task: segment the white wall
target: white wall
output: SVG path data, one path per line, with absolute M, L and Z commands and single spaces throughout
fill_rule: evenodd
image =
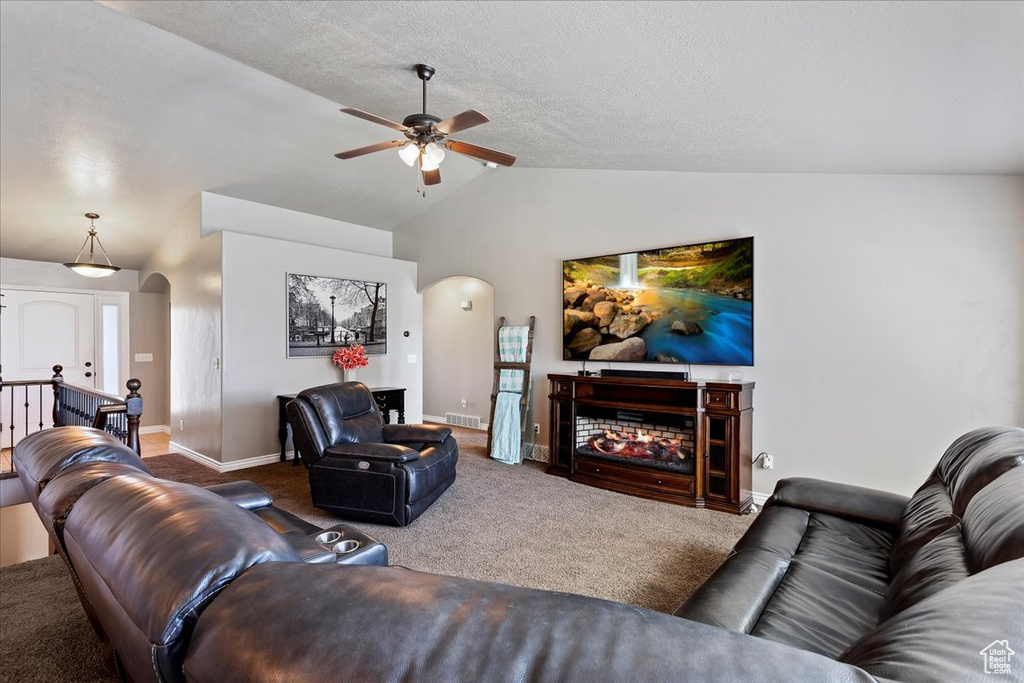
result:
M 139 271 L 123 269 L 103 279 L 87 278 L 77 274 L 59 263 L 5 258 L 0 258 L 0 284 L 56 289 L 129 292 L 129 376 L 141 380 L 144 405 L 141 426 L 164 425 L 168 420 L 168 388 L 166 368 L 168 363 L 165 344 L 167 299 L 165 294 L 139 292 Z M 151 362 L 135 363 L 135 353 L 153 353 L 155 359 Z M 120 395 L 128 391 L 123 385 L 130 377 L 122 379 Z
M 1020 177 L 884 176 L 680 173 L 509 169 L 486 174 L 400 228 L 395 237 L 395 255 L 417 261 L 421 287 L 450 275 L 474 275 L 495 284 L 495 310 L 515 320 L 537 315 L 533 376 L 542 388 L 545 373 L 577 371 L 579 364 L 561 361 L 561 259 L 755 235 L 755 367 L 743 370 L 755 382 L 754 453 L 766 450 L 777 456 L 775 471 L 754 470 L 754 490 L 769 493 L 778 477 L 814 476 L 909 493 L 921 483 L 953 437 L 982 424 L 1024 422 L 1022 315 L 1024 306 L 1024 182 Z M 546 391 L 534 391 L 533 416 L 543 424 L 541 443 L 547 443 Z M 694 375 L 705 378 L 725 378 L 728 367 L 697 367 Z
M 483 424 L 489 420 L 490 396 L 493 386 L 493 368 L 495 331 L 494 290 L 490 284 L 476 278 L 456 277 L 441 281 L 423 291 L 423 336 L 424 414 L 442 418 L 448 412 L 479 416 Z M 467 300 L 472 302 L 471 310 L 462 310 L 460 303 Z M 468 401 L 466 407 L 462 407 L 461 399 Z
M 223 232 L 224 391 L 223 446 L 222 463 L 275 453 L 279 450 L 277 395 L 341 380 L 341 371 L 326 357 L 287 359 L 286 280 L 287 272 L 377 281 L 387 283 L 388 354 L 371 356 L 369 366 L 358 370 L 358 380 L 369 386 L 397 386 L 406 388 L 406 422 L 419 422 L 422 418 L 422 302 L 416 286 L 416 267 L 414 263 L 250 235 Z M 407 354 L 416 354 L 417 363 L 407 363 Z
M 173 443 L 219 461 L 221 452 L 221 370 L 216 367 L 221 355 L 221 234 L 200 237 L 201 205 L 198 195 L 183 207 L 173 229 L 160 244 L 140 271 L 141 282 L 145 282 L 154 273 L 161 273 L 170 284 L 170 415 L 171 439 Z
M 292 210 L 220 195 L 209 192 L 202 192 L 202 232 L 204 236 L 223 230 L 278 239 L 317 246 L 324 246 L 347 251 L 387 257 L 391 257 L 393 240 L 391 232 Z

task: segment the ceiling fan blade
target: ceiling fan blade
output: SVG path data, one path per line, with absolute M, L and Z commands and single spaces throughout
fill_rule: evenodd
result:
M 476 126 L 486 123 L 490 120 L 485 115 L 475 110 L 471 109 L 450 118 L 435 124 L 435 129 L 440 132 L 448 135 Z
M 376 152 L 392 148 L 406 144 L 409 140 L 393 140 L 338 153 L 334 155 L 341 160 L 349 159 Z
M 352 108 L 342 108 L 341 111 L 347 114 L 403 132 L 409 129 L 406 126 L 358 109 Z
M 440 184 L 441 181 L 440 168 L 430 171 L 422 171 L 424 185 L 428 186 Z
M 454 152 L 469 156 L 483 161 L 493 163 L 504 166 L 512 166 L 517 158 L 513 155 L 467 143 L 451 140 L 444 142 L 446 148 Z

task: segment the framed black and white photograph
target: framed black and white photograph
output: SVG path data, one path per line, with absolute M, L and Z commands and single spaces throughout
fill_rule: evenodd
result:
M 288 358 L 330 356 L 339 348 L 362 345 L 370 356 L 387 354 L 387 328 L 386 283 L 287 273 L 288 319 Z

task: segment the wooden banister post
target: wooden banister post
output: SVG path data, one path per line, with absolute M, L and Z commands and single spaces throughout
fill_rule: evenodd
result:
M 54 374 L 51 380 L 53 390 L 54 398 L 52 411 L 53 427 L 61 426 L 60 412 L 60 400 L 59 389 L 60 385 L 63 381 L 62 373 L 63 367 L 58 364 L 52 367 Z
M 140 421 L 143 409 L 143 400 L 138 391 L 141 387 L 141 383 L 139 379 L 132 378 L 125 384 L 129 391 L 126 397 L 127 417 L 127 431 L 126 444 L 141 456 L 141 448 L 139 436 Z

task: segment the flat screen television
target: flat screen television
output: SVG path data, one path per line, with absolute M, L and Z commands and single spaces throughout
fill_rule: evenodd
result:
M 753 365 L 753 237 L 563 261 L 563 359 L 570 360 L 687 364 Z

